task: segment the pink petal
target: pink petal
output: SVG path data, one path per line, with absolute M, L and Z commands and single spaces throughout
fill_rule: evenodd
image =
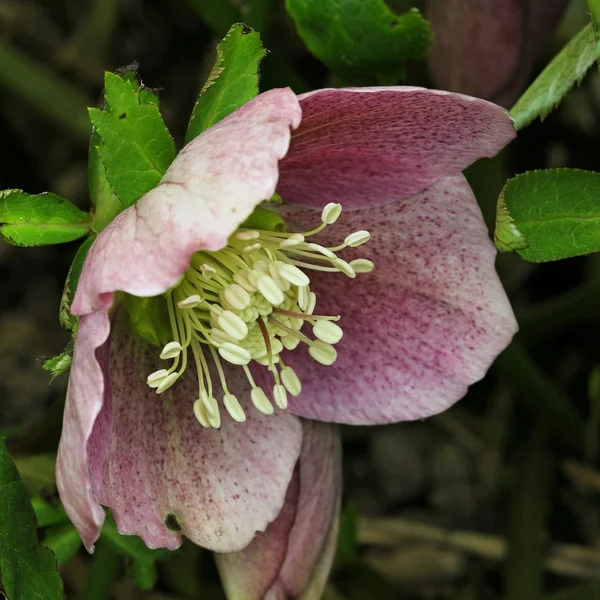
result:
M 63 504 L 71 520 L 79 532 L 87 548 L 92 551 L 106 515 L 95 499 L 93 491 L 93 482 L 90 472 L 87 445 L 97 418 L 103 405 L 104 381 L 102 370 L 95 356 L 96 349 L 104 344 L 109 335 L 110 324 L 105 311 L 80 317 L 73 356 L 63 420 L 63 429 L 57 456 L 56 479 L 58 490 Z M 98 453 L 102 452 L 103 448 L 98 448 Z
M 337 540 L 341 486 L 341 475 L 339 431 L 331 426 L 305 420 L 303 424 L 304 436 L 299 465 L 289 489 L 284 506 L 279 516 L 263 534 L 258 534 L 248 547 L 241 552 L 220 555 L 216 557 L 223 584 L 229 599 L 256 600 L 286 598 L 320 598 L 332 564 Z
M 301 417 L 352 424 L 373 424 L 418 419 L 443 411 L 465 394 L 469 385 L 481 379 L 496 356 L 508 345 L 517 327 L 511 308 L 494 268 L 495 251 L 472 193 L 463 175 L 439 180 L 426 190 L 409 199 L 374 209 L 345 212 L 318 243 L 337 243 L 353 230 L 366 229 L 372 233 L 372 241 L 356 249 L 344 251 L 344 258 L 366 257 L 374 261 L 376 269 L 351 281 L 341 274 L 311 274 L 311 286 L 317 295 L 317 314 L 340 315 L 344 336 L 337 346 L 338 360 L 330 367 L 320 366 L 299 348 L 285 358 L 296 370 L 303 384 L 301 396 L 290 400 L 290 410 Z M 287 209 L 305 226 L 312 227 L 315 215 L 299 209 Z
M 482 100 L 444 92 L 408 87 L 386 88 L 332 89 L 319 90 L 299 96 L 303 114 L 301 125 L 293 135 L 288 155 L 280 162 L 280 178 L 277 190 L 287 201 L 310 206 L 322 206 L 329 202 L 339 202 L 348 208 L 375 206 L 406 198 L 422 190 L 439 177 L 457 174 L 477 159 L 486 156 L 493 156 L 515 136 L 511 118 L 503 109 Z
M 227 381 L 246 409 L 247 421 L 243 424 L 235 423 L 223 409 L 221 429 L 204 429 L 194 417 L 192 406 L 198 394 L 196 375 L 191 368 L 169 391 L 158 397 L 145 383 L 145 376 L 157 369 L 156 350 L 128 333 L 126 324 L 117 324 L 104 351 L 106 360 L 104 405 L 90 437 L 89 423 L 94 422 L 83 409 L 91 397 L 102 405 L 101 389 L 88 386 L 88 396 L 69 394 L 59 462 L 60 491 L 68 512 L 90 549 L 97 538 L 103 518 L 99 504 L 111 508 L 121 534 L 140 536 L 149 547 L 178 548 L 183 534 L 198 545 L 218 551 L 234 551 L 243 548 L 279 514 L 300 450 L 302 434 L 298 420 L 286 411 L 267 417 L 257 412 L 247 401 L 249 387 L 240 369 L 231 369 Z M 76 342 L 80 368 L 87 338 L 80 330 Z M 178 524 L 177 531 L 167 525 L 174 517 Z M 88 357 L 87 369 L 94 364 L 93 351 Z M 74 435 L 84 423 L 86 435 Z M 72 463 L 79 465 L 76 474 L 68 470 Z M 82 371 L 73 370 L 76 382 Z M 86 503 L 77 502 L 83 496 Z
M 252 211 L 259 202 L 273 195 L 278 177 L 278 160 L 287 153 L 291 128 L 299 124 L 301 113 L 297 98 L 290 89 L 277 89 L 262 94 L 196 138 L 181 151 L 164 176 L 159 186 L 148 193 L 133 206 L 122 213 L 98 236 L 87 257 L 72 307 L 73 314 L 85 314 L 111 306 L 113 291 L 122 290 L 138 296 L 158 295 L 174 285 L 189 265 L 190 254 L 199 249 L 216 250 L 225 245 L 228 236 Z
M 550 39 L 554 29 L 569 0 L 429 0 L 427 15 L 434 30 L 434 44 L 429 56 L 429 63 L 434 82 L 442 88 L 493 100 L 509 108 L 525 88 L 535 61 Z

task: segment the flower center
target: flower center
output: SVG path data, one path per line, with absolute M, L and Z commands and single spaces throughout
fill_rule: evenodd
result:
M 335 222 L 341 213 L 342 205 L 331 203 L 324 208 L 320 225 L 313 230 L 301 233 L 288 233 L 255 229 L 240 229 L 231 236 L 225 249 L 214 252 L 199 251 L 192 256 L 191 265 L 178 285 L 167 293 L 167 304 L 173 340 L 164 346 L 159 358 L 173 361 L 170 369 L 161 369 L 148 376 L 147 383 L 160 394 L 172 386 L 186 369 L 190 357 L 195 362 L 199 392 L 193 407 L 196 417 L 203 426 L 219 428 L 221 422 L 220 407 L 224 407 L 234 420 L 244 423 L 246 416 L 238 399 L 229 391 L 223 361 L 239 366 L 244 372 L 251 386 L 251 400 L 256 409 L 267 415 L 274 413 L 274 407 L 264 390 L 255 383 L 248 366 L 253 361 L 267 368 L 273 376 L 273 400 L 280 409 L 287 408 L 287 393 L 297 397 L 301 391 L 301 382 L 294 370 L 285 364 L 281 354 L 284 349 L 292 351 L 301 343 L 307 344 L 311 358 L 323 365 L 332 365 L 338 356 L 334 346 L 342 337 L 344 331 L 336 324 L 340 315 L 316 315 L 317 296 L 310 288 L 310 280 L 305 271 L 340 272 L 351 278 L 372 271 L 374 264 L 365 258 L 346 262 L 335 254 L 348 247 L 356 247 L 371 239 L 368 231 L 357 231 L 348 235 L 340 246 L 324 247 L 306 240 Z M 313 339 L 301 331 L 305 323 L 312 327 Z M 218 385 L 222 392 L 222 403 L 216 400 Z

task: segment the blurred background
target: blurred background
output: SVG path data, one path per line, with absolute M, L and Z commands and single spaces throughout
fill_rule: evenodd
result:
M 450 411 L 426 421 L 382 427 L 344 428 L 344 510 L 339 551 L 327 596 L 331 600 L 395 599 L 510 600 L 538 598 L 569 599 L 600 598 L 600 588 L 592 585 L 600 575 L 600 473 L 598 459 L 598 430 L 600 420 L 600 261 L 596 255 L 541 265 L 530 264 L 513 255 L 500 256 L 497 265 L 521 323 L 521 333 L 481 383 Z M 87 147 L 91 130 L 85 106 L 95 106 L 102 91 L 103 73 L 139 60 L 139 74 L 147 86 L 159 88 L 163 117 L 180 147 L 194 100 L 214 61 L 216 45 L 233 22 L 243 20 L 260 31 L 270 54 L 262 63 L 261 89 L 290 85 L 297 93 L 342 83 L 306 50 L 280 0 L 256 2 L 209 0 L 0 0 L 0 189 L 19 188 L 31 193 L 54 191 L 88 210 Z M 67 374 L 50 383 L 40 363 L 63 350 L 70 336 L 59 327 L 57 316 L 62 287 L 77 244 L 35 249 L 14 248 L 0 243 L 0 433 L 10 435 L 10 450 L 19 456 L 56 450 Z M 544 123 L 534 122 L 501 156 L 475 164 L 467 173 L 492 232 L 497 197 L 507 177 L 527 170 L 562 166 L 600 170 L 600 80 L 595 69 Z M 127 561 L 119 557 L 112 564 L 114 586 L 84 598 L 147 599 L 223 599 L 211 555 L 188 544 L 173 558 L 159 562 L 159 578 L 155 591 L 138 591 L 127 574 Z M 533 70 L 537 72 L 587 21 L 585 2 L 574 0 Z M 80 598 L 93 561 L 81 550 L 61 567 L 69 599 Z M 426 60 L 408 64 L 405 84 L 432 86 Z M 425 10 L 424 2 L 397 0 L 388 4 L 398 12 L 414 6 Z M 56 493 L 50 480 L 42 490 L 49 500 Z

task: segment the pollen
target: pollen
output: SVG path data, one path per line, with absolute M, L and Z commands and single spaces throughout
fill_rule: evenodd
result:
M 147 383 L 159 395 L 174 385 L 189 365 L 194 364 L 198 382 L 198 396 L 190 401 L 198 423 L 207 428 L 220 428 L 222 408 L 235 422 L 243 423 L 247 417 L 237 397 L 230 392 L 226 374 L 231 367 L 241 369 L 250 385 L 250 400 L 255 410 L 266 415 L 288 408 L 288 395 L 296 397 L 302 393 L 301 377 L 285 362 L 285 352 L 295 352 L 300 345 L 307 345 L 309 356 L 323 366 L 333 365 L 338 355 L 335 345 L 343 338 L 343 329 L 337 323 L 340 315 L 320 315 L 316 313 L 318 298 L 310 286 L 310 273 L 315 271 L 341 274 L 353 279 L 360 273 L 369 273 L 375 267 L 371 261 L 360 258 L 347 262 L 337 254 L 348 247 L 355 248 L 369 241 L 370 233 L 362 230 L 348 234 L 338 246 L 326 247 L 311 239 L 336 222 L 342 211 L 341 204 L 330 203 L 323 209 L 320 225 L 310 231 L 293 233 L 241 228 L 231 235 L 225 248 L 214 252 L 201 251 L 194 254 L 190 266 L 180 283 L 166 294 L 172 338 L 160 352 L 160 359 L 173 361 L 170 368 L 162 368 L 148 376 Z M 253 363 L 271 372 L 273 387 L 268 392 L 256 385 L 249 368 Z

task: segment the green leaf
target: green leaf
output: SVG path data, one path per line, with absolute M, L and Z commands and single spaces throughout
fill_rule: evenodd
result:
M 22 246 L 33 246 L 57 244 L 73 241 L 87 234 L 91 226 L 91 219 L 89 214 L 82 211 L 69 201 L 57 195 L 50 193 L 44 193 L 37 195 L 31 195 L 19 190 L 5 190 L 0 193 L 0 236 L 6 241 L 12 244 Z
M 118 531 L 115 521 L 108 513 L 100 535 L 122 552 L 131 557 L 143 561 L 152 561 L 172 555 L 169 550 L 152 550 L 147 547 L 140 537 L 128 535 L 121 535 Z
M 72 558 L 80 550 L 82 543 L 81 538 L 78 532 L 70 522 L 66 522 L 48 529 L 45 534 L 44 539 L 44 544 L 53 551 L 57 558 L 59 565 L 62 565 Z
M 68 344 L 63 352 L 47 360 L 42 363 L 42 368 L 51 373 L 50 382 L 52 382 L 60 375 L 65 372 L 70 368 L 72 362 L 73 342 L 73 338 Z
M 357 560 L 358 554 L 358 520 L 359 516 L 358 511 L 354 503 L 348 503 L 343 510 L 340 520 L 336 558 L 339 564 L 348 563 Z
M 77 327 L 77 317 L 70 313 L 71 306 L 87 254 L 95 239 L 95 235 L 92 235 L 82 243 L 76 253 L 68 273 L 62 295 L 59 307 L 59 321 L 63 328 L 75 334 Z M 62 354 L 68 351 L 70 347 L 68 347 Z
M 98 148 L 100 158 L 105 168 L 108 182 L 124 207 L 130 207 L 143 195 L 156 186 L 175 156 L 175 146 L 172 138 L 162 119 L 154 94 L 148 94 L 146 89 L 129 75 L 121 76 L 107 71 L 105 78 L 105 93 L 106 107 L 102 110 L 94 108 L 89 109 L 91 120 L 103 142 Z
M 574 587 L 545 596 L 546 600 L 600 600 L 600 583 L 589 583 L 583 585 Z
M 381 84 L 394 84 L 403 76 L 404 62 L 408 59 L 424 59 L 432 40 L 432 34 L 428 23 L 415 8 L 401 15 L 396 15 L 388 8 L 383 0 L 286 0 L 287 10 L 294 20 L 299 34 L 311 52 L 331 69 L 344 78 L 357 82 L 376 81 Z
M 125 208 L 117 196 L 108 182 L 104 165 L 101 160 L 98 148 L 102 145 L 102 139 L 95 129 L 90 139 L 88 158 L 88 176 L 90 200 L 94 209 L 94 221 L 93 225 L 96 232 L 102 231 Z
M 4 442 L 0 439 L 0 571 L 2 575 L 2 584 L 9 600 L 63 600 L 63 585 L 58 573 L 56 558 L 50 550 L 38 543 L 34 516 L 31 504 L 17 470 L 6 449 Z
M 205 130 L 233 112 L 258 94 L 259 74 L 259 65 L 266 53 L 258 33 L 245 25 L 237 22 L 229 31 L 217 48 L 217 58 L 214 66 L 200 93 L 193 110 L 186 136 L 186 144 Z
M 60 503 L 52 504 L 40 496 L 33 496 L 31 501 L 37 522 L 38 527 L 46 527 L 64 522 L 68 520 L 68 518 L 64 509 Z
M 529 124 L 538 117 L 544 119 L 559 103 L 575 84 L 579 84 L 589 69 L 600 56 L 600 44 L 597 40 L 592 23 L 585 27 L 574 37 L 568 43 L 537 78 L 521 97 L 510 111 L 515 120 L 515 126 L 518 131 Z
M 15 457 L 15 462 L 24 486 L 30 494 L 42 493 L 43 491 L 48 492 L 54 490 L 56 486 L 55 481 L 55 473 L 56 455 L 53 453 L 28 455 Z
M 503 252 L 516 250 L 524 259 L 535 262 L 546 262 L 600 251 L 600 173 L 571 169 L 554 169 L 523 173 L 507 182 L 499 197 L 495 238 L 497 248 Z
M 154 587 L 158 579 L 158 571 L 155 560 L 139 559 L 133 559 L 129 567 L 129 575 L 137 587 L 143 590 L 149 590 Z

